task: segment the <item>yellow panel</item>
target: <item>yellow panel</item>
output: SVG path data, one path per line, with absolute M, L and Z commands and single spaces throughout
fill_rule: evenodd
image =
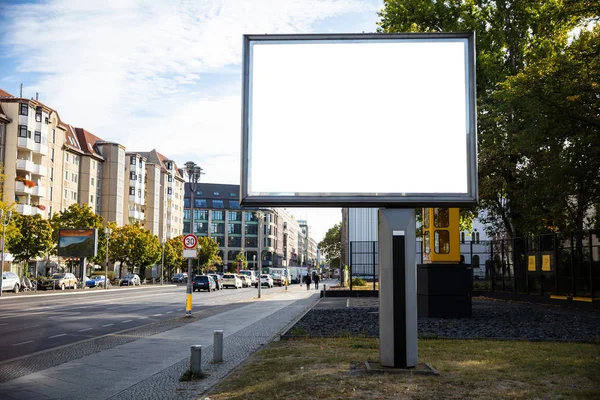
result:
M 551 271 L 551 262 L 550 255 L 542 255 L 542 271 Z
M 528 271 L 536 271 L 536 257 L 535 255 L 532 255 L 528 256 Z
M 460 242 L 459 219 L 459 208 L 450 208 L 445 210 L 432 208 L 423 208 L 423 233 L 424 237 L 429 237 L 430 242 L 429 245 L 430 250 L 429 254 L 425 254 L 424 263 L 433 263 L 437 262 L 446 263 L 460 262 Z M 438 221 L 438 225 L 442 225 L 444 228 L 436 227 L 436 221 Z M 439 238 L 443 239 L 441 244 Z

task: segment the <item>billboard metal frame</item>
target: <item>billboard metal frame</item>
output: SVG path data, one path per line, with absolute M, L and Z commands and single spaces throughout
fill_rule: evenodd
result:
M 98 239 L 98 229 L 94 228 L 61 228 L 58 232 L 57 255 L 61 257 L 78 258 L 82 259 L 89 257 L 97 257 Z M 61 244 L 61 237 L 72 237 L 85 238 L 86 241 L 92 238 L 94 242 L 92 252 L 91 254 L 82 254 L 66 253 L 64 248 Z
M 394 208 L 422 207 L 426 206 L 455 207 L 477 204 L 478 198 L 476 107 L 475 62 L 475 32 L 455 32 L 453 33 L 342 34 L 319 34 L 243 35 L 243 59 L 242 128 L 241 173 L 240 199 L 243 206 L 346 207 L 357 207 L 372 206 Z M 331 42 L 353 42 L 396 40 L 401 39 L 412 40 L 417 39 L 430 40 L 467 39 L 466 82 L 466 106 L 469 128 L 466 138 L 467 193 L 298 193 L 286 194 L 268 193 L 253 194 L 249 189 L 251 184 L 249 171 L 250 145 L 251 140 L 249 131 L 252 88 L 251 76 L 252 72 L 251 48 L 254 43 L 267 42 Z

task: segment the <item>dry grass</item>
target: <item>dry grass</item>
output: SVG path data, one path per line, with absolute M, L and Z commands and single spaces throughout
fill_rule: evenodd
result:
M 378 375 L 365 373 L 361 363 L 367 360 L 379 360 L 378 340 L 369 338 L 343 338 L 339 339 L 308 339 L 274 342 L 258 353 L 215 388 L 209 396 L 211 400 L 240 399 L 284 399 L 288 400 L 329 399 L 503 399 L 600 399 L 600 346 L 591 344 L 512 342 L 499 341 L 420 340 L 419 345 L 419 361 L 428 363 L 441 372 L 440 376 L 397 375 L 393 374 Z

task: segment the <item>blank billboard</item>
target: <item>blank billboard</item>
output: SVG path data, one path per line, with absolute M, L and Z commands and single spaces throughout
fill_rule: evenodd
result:
M 241 203 L 247 206 L 395 206 L 399 207 L 473 204 L 477 202 L 477 179 L 474 47 L 474 33 L 447 33 L 443 34 L 350 34 L 326 35 L 244 35 L 244 59 Z

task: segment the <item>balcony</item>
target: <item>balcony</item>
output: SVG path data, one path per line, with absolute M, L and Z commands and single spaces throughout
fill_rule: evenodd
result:
M 15 183 L 15 194 L 19 195 L 28 194 L 32 194 L 33 188 L 27 187 L 23 182 L 17 181 Z
M 30 205 L 22 204 L 17 204 L 16 209 L 17 213 L 21 214 L 22 215 L 31 215 L 29 216 L 39 215 L 43 216 L 44 212 L 38 208 Z
M 36 186 L 35 187 L 31 189 L 31 195 L 34 196 L 44 197 L 46 196 L 46 192 L 44 187 Z
M 132 218 L 136 220 L 144 220 L 144 213 L 136 210 L 129 210 L 129 218 Z
M 23 160 L 19 159 L 18 161 L 17 159 L 17 167 L 16 165 L 17 170 L 27 171 L 28 172 L 33 174 L 38 175 L 46 176 L 46 171 L 47 171 L 46 167 L 42 166 L 43 165 L 36 164 L 32 161 L 28 160 Z
M 48 146 L 41 143 L 37 143 L 32 139 L 20 137 L 18 139 L 18 147 L 21 148 L 27 149 L 35 153 L 41 154 L 45 156 L 48 155 Z

